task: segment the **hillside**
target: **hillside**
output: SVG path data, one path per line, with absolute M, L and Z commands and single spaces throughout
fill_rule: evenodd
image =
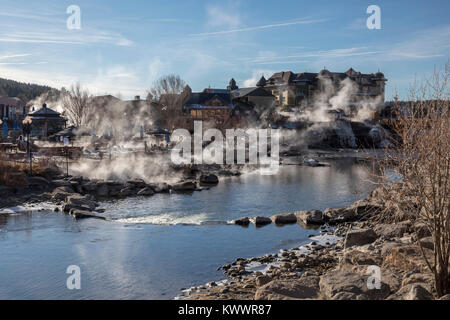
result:
M 0 78 L 0 96 L 18 97 L 25 103 L 34 99 L 50 91 L 51 95 L 59 96 L 59 90 L 46 86 L 39 85 L 35 84 L 25 83 L 19 82 L 12 80 Z

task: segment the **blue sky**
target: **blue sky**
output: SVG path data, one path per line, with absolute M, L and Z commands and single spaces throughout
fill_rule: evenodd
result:
M 387 99 L 397 92 L 403 97 L 416 76 L 418 80 L 431 72 L 435 66 L 441 66 L 450 58 L 450 0 L 410 1 L 305 1 L 301 0 L 281 1 L 206 1 L 188 0 L 178 1 L 110 0 L 32 1 L 2 0 L 0 12 L 0 77 L 49 85 L 60 88 L 79 81 L 97 95 L 107 93 L 127 98 L 137 95 L 145 96 L 147 90 L 159 76 L 172 73 L 179 74 L 196 92 L 208 86 L 224 88 L 232 76 L 240 86 L 251 86 L 263 74 L 267 77 L 276 71 L 317 72 L 325 67 L 331 71 L 345 71 L 350 67 L 365 73 L 382 71 L 389 80 L 387 84 Z M 66 10 L 69 5 L 78 5 L 81 9 L 81 30 L 68 30 L 66 26 L 67 15 Z M 381 30 L 370 30 L 366 27 L 367 7 L 374 4 L 381 8 Z

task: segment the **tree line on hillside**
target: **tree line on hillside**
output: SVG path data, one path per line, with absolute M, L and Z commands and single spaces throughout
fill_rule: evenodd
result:
M 16 97 L 20 99 L 25 103 L 35 99 L 45 93 L 48 93 L 54 96 L 59 96 L 59 90 L 46 86 L 39 85 L 35 84 L 25 83 L 19 82 L 12 80 L 0 78 L 0 96 L 12 97 Z

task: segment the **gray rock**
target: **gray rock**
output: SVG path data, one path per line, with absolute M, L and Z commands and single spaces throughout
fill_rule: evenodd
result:
M 191 192 L 195 190 L 196 189 L 196 185 L 194 182 L 188 181 L 189 182 L 185 182 L 173 185 L 172 188 L 174 191 L 179 192 Z
M 27 182 L 28 186 L 35 186 L 42 187 L 46 187 L 49 185 L 49 181 L 46 179 L 42 177 L 38 176 L 29 176 L 31 177 L 27 177 Z
M 210 185 L 217 185 L 219 182 L 219 180 L 217 176 L 213 174 L 209 174 L 207 175 L 201 175 L 200 178 L 200 182 L 201 184 Z
M 413 283 L 405 286 L 401 288 L 398 292 L 393 295 L 389 296 L 388 300 L 432 300 L 434 299 L 432 294 L 424 287 L 428 286 L 426 284 L 418 283 Z
M 169 185 L 166 183 L 153 183 L 148 185 L 153 189 L 155 193 L 168 193 L 170 190 Z
M 297 223 L 297 218 L 294 214 L 286 213 L 284 214 L 277 214 L 270 217 L 270 218 L 272 221 L 274 223 L 278 225 L 289 224 Z
M 90 218 L 98 219 L 102 220 L 106 220 L 106 218 L 104 217 L 93 214 L 91 212 L 87 211 L 72 209 L 70 212 L 70 213 L 76 220 Z
M 377 235 L 383 238 L 390 239 L 396 237 L 402 237 L 408 230 L 408 225 L 406 224 L 399 223 L 397 224 L 379 224 L 374 227 L 374 230 Z
M 149 187 L 146 187 L 144 188 L 139 191 L 138 191 L 137 195 L 140 196 L 150 196 L 154 194 L 154 193 L 153 189 Z
M 144 180 L 140 179 L 129 179 L 131 180 L 127 180 L 126 183 L 127 187 L 132 187 L 134 186 L 136 188 L 143 188 L 147 187 L 147 185 Z
M 84 196 L 77 194 L 73 195 L 71 195 L 67 196 L 66 201 L 63 205 L 63 211 L 66 212 L 70 212 L 72 209 L 84 211 L 91 211 L 95 210 L 96 206 L 97 206 L 95 202 L 91 201 L 89 197 L 88 196 Z
M 120 197 L 127 197 L 133 194 L 134 194 L 134 188 L 130 187 L 126 187 L 122 189 L 121 189 L 117 196 Z
M 356 245 L 362 245 L 371 243 L 377 239 L 378 238 L 377 234 L 372 230 L 374 229 L 360 229 L 356 230 L 352 230 L 347 233 L 344 244 L 346 247 L 350 247 Z
M 380 289 L 372 288 L 374 289 L 369 289 L 367 282 L 369 275 L 364 276 L 356 272 L 345 271 L 338 269 L 334 269 L 320 277 L 320 291 L 323 297 L 327 299 L 359 299 L 366 296 L 370 299 L 384 299 L 389 295 L 390 291 L 389 285 L 381 280 Z M 343 293 L 348 293 L 344 295 Z
M 267 275 L 263 275 L 256 277 L 255 282 L 257 287 L 260 287 L 268 283 L 272 280 L 272 277 L 271 277 Z
M 96 192 L 97 196 L 102 197 L 108 197 L 109 193 L 109 188 L 107 183 L 99 183 Z
M 319 295 L 319 278 L 315 276 L 309 276 L 307 277 L 303 277 L 299 279 L 285 280 L 274 280 L 268 283 L 257 289 L 255 296 L 255 300 L 284 300 L 313 299 L 317 299 Z
M 251 220 L 247 217 L 240 217 L 242 218 L 235 219 L 234 222 L 236 225 L 247 226 L 249 225 L 250 221 Z
M 305 224 L 318 224 L 320 225 L 325 223 L 327 221 L 325 221 L 323 213 L 319 210 L 306 210 L 302 211 L 297 211 L 293 214 L 297 217 L 297 220 L 302 222 Z
M 327 219 L 329 224 L 335 224 L 353 220 L 357 217 L 357 214 L 355 210 L 348 208 L 327 208 L 323 213 L 326 218 Z
M 267 225 L 272 223 L 272 220 L 270 218 L 266 217 L 256 216 L 251 219 L 255 226 L 262 226 Z

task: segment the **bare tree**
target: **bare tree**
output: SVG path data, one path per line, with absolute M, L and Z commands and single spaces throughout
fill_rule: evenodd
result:
M 87 89 L 83 89 L 79 83 L 75 84 L 77 85 L 73 85 L 69 91 L 63 89 L 62 96 L 62 106 L 64 110 L 64 113 L 72 124 L 78 127 L 84 125 L 87 123 L 92 109 L 90 104 L 91 96 Z
M 427 265 L 434 275 L 436 291 L 439 297 L 450 293 L 449 263 L 450 255 L 450 125 L 449 102 L 450 94 L 449 90 L 450 72 L 448 63 L 443 69 L 435 70 L 431 78 L 424 81 L 420 86 L 414 85 L 410 92 L 409 102 L 396 106 L 395 111 L 396 117 L 392 120 L 397 138 L 394 147 L 387 150 L 386 157 L 383 167 L 393 168 L 399 177 L 400 183 L 389 183 L 385 180 L 385 185 L 388 192 L 385 191 L 387 208 L 386 214 L 389 219 L 406 218 L 422 223 L 431 233 L 434 244 L 432 259 L 428 259 L 417 233 L 415 238 L 418 242 Z
M 191 91 L 184 81 L 179 75 L 171 75 L 163 76 L 157 80 L 149 91 L 147 97 L 147 101 L 151 100 L 152 106 L 151 110 L 152 116 L 155 120 L 162 122 L 170 129 L 171 129 L 182 115 L 183 111 L 183 105 Z

